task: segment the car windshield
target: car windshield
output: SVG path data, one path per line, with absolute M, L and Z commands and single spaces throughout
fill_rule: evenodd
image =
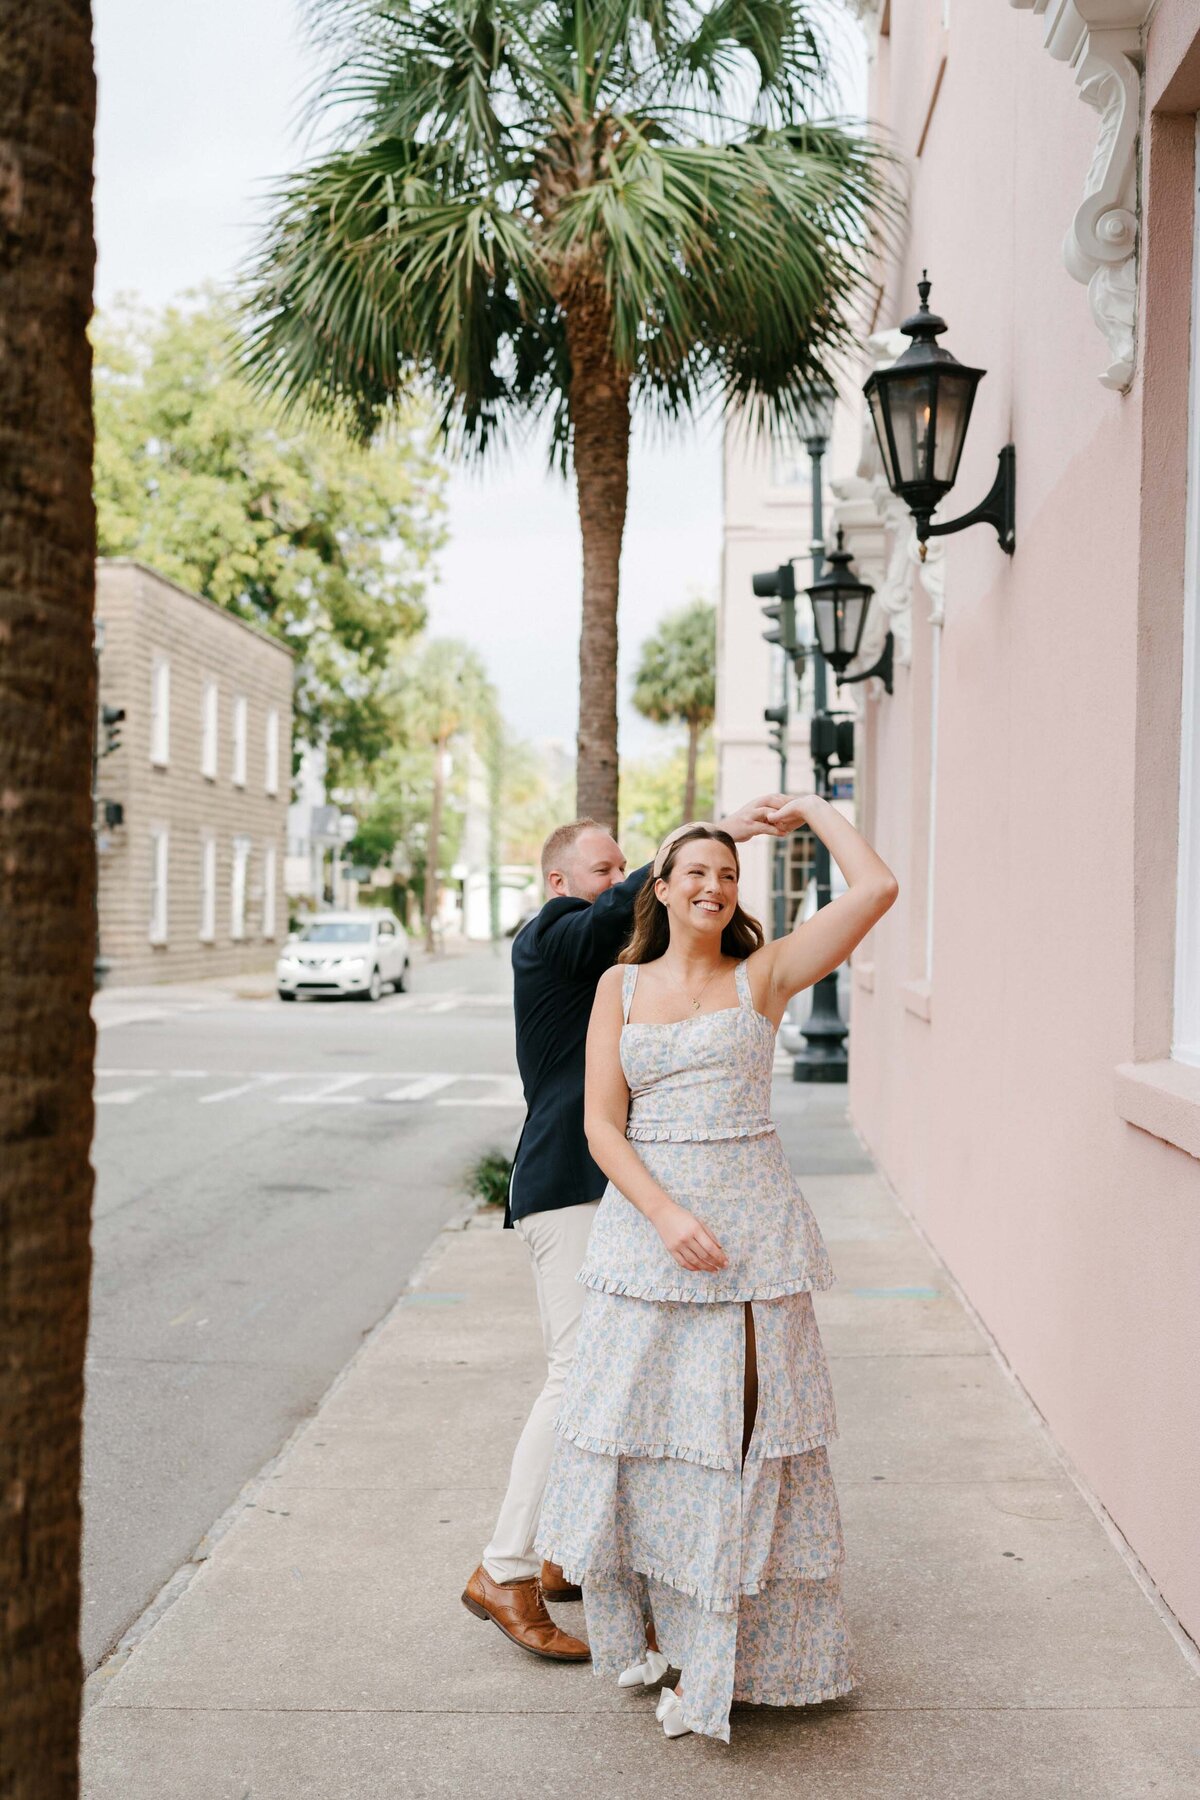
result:
M 341 944 L 368 942 L 372 928 L 369 922 L 335 921 L 325 921 L 312 924 L 305 928 L 301 941 L 308 943 Z

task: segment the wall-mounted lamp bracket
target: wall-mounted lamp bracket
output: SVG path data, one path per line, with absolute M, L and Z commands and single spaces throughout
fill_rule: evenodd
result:
M 1015 552 L 1016 496 L 1016 445 L 1008 444 L 999 453 L 997 475 L 989 492 L 975 508 L 958 518 L 947 522 L 932 523 L 928 518 L 917 517 L 917 533 L 923 561 L 926 538 L 959 532 L 977 523 L 990 523 L 996 529 L 1001 548 L 1010 556 Z
M 889 695 L 893 694 L 894 652 L 894 640 L 892 632 L 888 630 L 880 657 L 871 668 L 857 675 L 835 675 L 837 687 L 867 680 L 872 677 L 878 677 Z

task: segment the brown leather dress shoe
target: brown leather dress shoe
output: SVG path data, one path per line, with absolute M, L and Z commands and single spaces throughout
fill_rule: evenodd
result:
M 582 1587 L 565 1580 L 561 1567 L 553 1562 L 543 1560 L 540 1579 L 545 1598 L 562 1602 L 582 1600 Z
M 586 1644 L 560 1630 L 547 1611 L 538 1577 L 534 1576 L 503 1582 L 494 1582 L 481 1564 L 472 1575 L 461 1597 L 463 1605 L 477 1617 L 490 1620 L 515 1643 L 532 1654 L 551 1660 L 580 1663 L 590 1661 L 590 1650 Z

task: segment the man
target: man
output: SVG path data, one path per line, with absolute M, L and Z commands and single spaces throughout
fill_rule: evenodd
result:
M 585 1292 L 575 1279 L 607 1180 L 589 1154 L 584 1131 L 585 1042 L 595 987 L 629 938 L 636 899 L 652 868 L 649 863 L 627 876 L 624 856 L 610 832 L 590 818 L 555 829 L 542 848 L 542 872 L 550 898 L 513 942 L 517 1058 L 528 1110 L 515 1158 L 504 1223 L 522 1235 L 531 1255 L 549 1375 L 517 1443 L 507 1491 L 491 1541 L 462 1596 L 463 1604 L 531 1653 L 556 1661 L 587 1662 L 588 1646 L 559 1629 L 546 1611 L 545 1596 L 565 1600 L 581 1597 L 552 1564 L 540 1564 L 532 1549 L 553 1449 L 553 1427 L 574 1346 Z M 772 830 L 765 816 L 786 798 L 772 793 L 750 803 L 720 823 L 737 842 Z

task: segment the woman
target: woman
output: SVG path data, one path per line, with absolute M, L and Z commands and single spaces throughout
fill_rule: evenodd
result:
M 839 966 L 893 902 L 897 880 L 854 828 L 825 800 L 809 794 L 769 816 L 777 835 L 807 824 L 823 841 L 846 877 L 848 892 L 771 945 L 738 903 L 739 862 L 733 840 L 710 824 L 688 825 L 665 842 L 638 901 L 631 944 L 598 985 L 587 1047 L 586 1128 L 591 1153 L 609 1178 L 579 1277 L 588 1289 L 536 1548 L 582 1586 L 595 1671 L 648 1682 L 677 1667 L 683 1680 L 661 1694 L 657 1713 L 668 1737 L 695 1731 L 728 1740 L 731 1701 L 807 1705 L 849 1691 L 856 1679 L 840 1597 L 841 1525 L 825 1447 L 837 1430 L 828 1370 L 811 1299 L 834 1280 L 819 1229 L 793 1178 L 768 1113 L 777 1029 L 789 999 Z

